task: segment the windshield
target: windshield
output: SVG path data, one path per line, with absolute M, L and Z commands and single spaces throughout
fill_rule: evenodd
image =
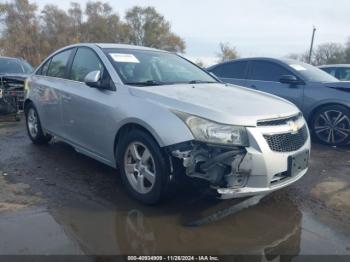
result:
M 301 74 L 307 81 L 318 82 L 335 82 L 339 81 L 339 80 L 327 73 L 323 71 L 318 68 L 308 64 L 295 61 L 287 61 L 288 65 Z
M 9 58 L 0 58 L 0 74 L 28 74 L 34 71 L 33 70 L 33 69 L 27 62 Z
M 218 83 L 212 76 L 183 58 L 175 54 L 166 52 L 142 50 L 124 49 L 105 49 L 104 51 L 118 73 L 124 83 L 124 84 L 144 86 L 150 85 L 162 85 L 182 83 Z

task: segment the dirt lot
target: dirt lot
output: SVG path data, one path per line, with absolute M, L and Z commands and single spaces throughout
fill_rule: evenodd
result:
M 39 147 L 32 145 L 27 137 L 23 123 L 0 123 L 0 254 L 194 254 L 262 254 L 274 256 L 280 254 L 350 254 L 350 148 L 330 148 L 313 144 L 310 172 L 299 181 L 290 187 L 274 193 L 264 199 L 257 205 L 214 222 L 195 227 L 185 226 L 190 222 L 213 217 L 220 210 L 226 210 L 228 214 L 235 201 L 217 201 L 189 187 L 178 192 L 175 198 L 159 206 L 153 207 L 144 206 L 129 198 L 122 187 L 117 171 L 75 152 L 72 148 L 62 143 L 55 142 L 47 146 Z

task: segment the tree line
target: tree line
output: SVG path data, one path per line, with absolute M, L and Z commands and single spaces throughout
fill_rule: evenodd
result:
M 6 3 L 0 3 L 0 54 L 15 57 L 22 57 L 35 66 L 39 64 L 42 60 L 55 50 L 70 44 L 85 42 L 102 42 L 119 43 L 140 45 L 182 53 L 185 51 L 185 41 L 180 37 L 172 32 L 170 22 L 168 21 L 152 7 L 142 7 L 136 6 L 126 11 L 123 19 L 118 15 L 109 4 L 98 1 L 91 1 L 86 4 L 84 8 L 78 3 L 72 2 L 68 10 L 64 10 L 55 5 L 46 5 L 40 11 L 37 5 L 26 0 L 16 0 Z
M 350 37 L 347 42 L 344 44 L 332 42 L 328 43 L 324 43 L 317 46 L 312 53 L 310 63 L 317 66 L 321 65 L 330 64 L 350 64 Z M 292 54 L 288 55 L 288 57 L 304 62 L 309 62 L 309 51 L 305 51 L 304 53 L 298 54 Z
M 170 22 L 153 7 L 142 7 L 136 6 L 126 11 L 122 18 L 108 3 L 97 1 L 89 1 L 83 8 L 79 3 L 71 2 L 69 9 L 64 10 L 55 5 L 50 4 L 45 6 L 40 10 L 36 4 L 27 0 L 14 0 L 6 3 L 0 3 L 0 55 L 4 55 L 24 58 L 36 67 L 42 60 L 55 50 L 70 44 L 85 42 L 103 42 L 133 44 L 157 48 L 175 52 L 184 53 L 186 45 L 184 39 L 172 32 Z M 326 43 L 318 45 L 312 54 L 311 64 L 316 65 L 343 63 L 350 63 L 350 38 L 346 44 L 336 43 Z M 216 55 L 219 62 L 235 59 L 240 56 L 235 47 L 227 43 L 219 43 L 219 51 Z M 309 51 L 287 55 L 287 57 L 302 61 L 309 62 Z M 196 63 L 203 66 L 203 62 L 197 59 Z

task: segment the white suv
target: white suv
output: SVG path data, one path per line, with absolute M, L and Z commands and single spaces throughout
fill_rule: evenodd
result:
M 205 180 L 220 198 L 226 199 L 268 193 L 286 186 L 298 180 L 307 172 L 310 149 L 310 137 L 306 122 L 297 107 L 283 99 L 264 93 L 237 86 L 225 85 L 208 73 L 180 56 L 164 51 L 141 47 L 112 44 L 78 44 L 61 49 L 47 58 L 29 78 L 26 83 L 27 94 L 25 104 L 26 121 L 29 136 L 35 144 L 47 143 L 52 136 L 73 146 L 77 151 L 113 167 L 120 167 L 120 173 L 124 184 L 132 196 L 145 203 L 154 204 L 167 194 L 181 175 Z

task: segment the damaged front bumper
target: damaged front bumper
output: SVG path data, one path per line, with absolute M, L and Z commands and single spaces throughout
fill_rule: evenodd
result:
M 187 176 L 190 177 L 203 179 L 209 182 L 211 187 L 216 193 L 219 198 L 223 199 L 238 198 L 257 195 L 267 194 L 287 186 L 299 180 L 308 171 L 308 162 L 310 150 L 310 139 L 306 126 L 307 137 L 304 142 L 297 150 L 293 150 L 289 152 L 277 152 L 270 147 L 264 135 L 264 129 L 256 128 L 248 128 L 248 132 L 250 143 L 250 147 L 226 147 L 196 142 L 192 141 L 172 148 L 171 151 L 172 156 L 181 160 Z

